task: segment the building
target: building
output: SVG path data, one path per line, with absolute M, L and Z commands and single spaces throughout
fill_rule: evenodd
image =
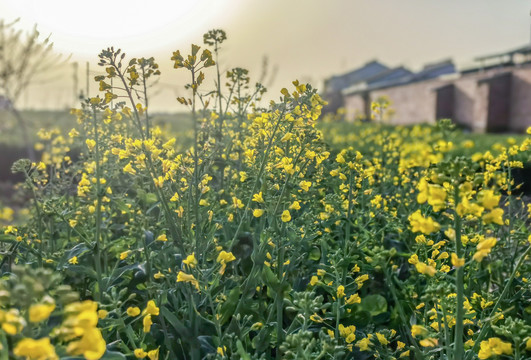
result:
M 456 124 L 475 132 L 521 132 L 531 125 L 531 46 L 525 46 L 510 51 L 479 57 L 475 59 L 479 65 L 458 71 L 451 59 L 425 65 L 423 69 L 415 73 L 401 67 L 391 69 L 375 61 L 349 73 L 329 79 L 326 83 L 324 96 L 328 99 L 330 94 L 336 94 L 331 109 L 339 104 L 345 108 L 347 119 L 370 118 L 370 103 L 384 95 L 390 100 L 393 113 L 390 123 L 400 125 L 424 123 L 433 123 L 440 118 L 451 118 Z M 378 67 L 369 67 L 373 72 L 367 71 L 367 66 L 378 63 Z

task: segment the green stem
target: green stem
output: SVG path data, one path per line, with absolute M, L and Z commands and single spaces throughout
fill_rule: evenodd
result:
M 459 266 L 456 271 L 456 289 L 457 293 L 455 334 L 454 343 L 454 359 L 463 359 L 464 355 L 464 344 L 463 342 L 464 326 L 463 322 L 464 318 L 464 266 Z M 461 239 L 461 219 L 457 212 L 454 212 L 455 220 L 455 230 L 456 252 L 458 258 L 460 259 L 464 257 Z M 454 202 L 457 206 L 459 199 L 459 189 L 457 185 L 455 185 L 454 196 Z
M 253 195 L 256 191 L 259 183 L 262 177 L 273 142 L 273 140 L 280 125 L 280 123 L 284 114 L 284 110 L 279 116 L 276 124 L 269 139 L 268 144 L 263 156 L 260 167 L 258 175 L 255 180 L 252 190 L 245 207 L 244 211 L 237 228 L 229 245 L 229 249 L 232 249 L 238 236 L 251 204 Z
M 195 227 L 194 231 L 195 237 L 195 251 L 201 262 L 205 257 L 200 256 L 201 252 L 200 235 L 200 228 L 199 205 L 200 198 L 199 181 L 199 167 L 198 140 L 199 132 L 197 123 L 196 104 L 197 87 L 194 67 L 191 71 L 192 77 L 192 116 L 194 135 L 194 145 L 193 143 L 194 154 L 193 158 L 194 162 L 193 182 L 191 186 L 193 194 L 193 207 L 195 218 Z
M 97 198 L 96 207 L 96 217 L 95 240 L 95 253 L 94 251 L 95 265 L 97 274 L 98 290 L 96 297 L 101 304 L 103 289 L 103 285 L 101 261 L 101 250 L 102 244 L 100 244 L 101 222 L 102 218 L 101 209 L 101 173 L 99 147 L 99 137 L 97 123 L 97 115 L 95 106 L 93 106 L 93 125 L 95 141 L 95 153 L 96 175 L 96 194 Z
M 148 102 L 147 89 L 147 85 L 145 75 L 145 69 L 143 64 L 141 67 L 142 73 L 143 85 L 144 101 L 146 109 L 144 113 L 145 113 L 146 127 L 146 138 L 151 139 L 150 121 L 148 113 Z
M 400 317 L 403 324 L 409 324 L 409 320 L 406 316 L 401 304 L 399 301 L 396 291 L 394 287 L 393 280 L 389 273 L 386 265 L 384 268 L 384 273 L 386 278 L 386 282 L 388 285 L 392 296 L 397 308 Z M 415 349 L 415 355 L 416 360 L 423 360 L 423 353 L 416 341 L 412 336 L 410 331 L 407 331 L 408 338 L 413 345 Z
M 531 246 L 528 247 L 517 263 L 514 269 L 497 301 L 488 317 L 488 321 L 484 322 L 484 324 L 476 340 L 471 354 L 476 354 L 481 341 L 483 340 L 487 333 L 490 327 L 490 321 L 499 307 L 500 303 L 504 299 L 508 292 L 511 284 L 515 277 L 518 270 L 522 264 L 525 259 L 531 251 Z M 470 359 L 470 356 L 466 357 Z
M 35 207 L 37 215 L 38 227 L 38 234 L 40 242 L 39 245 L 39 259 L 38 257 L 39 264 L 42 268 L 43 262 L 43 254 L 42 256 L 43 250 L 43 224 L 42 226 L 43 221 L 42 212 L 39 206 L 37 195 L 34 187 L 32 181 L 31 183 L 30 177 L 27 171 L 24 171 L 25 177 L 26 177 L 26 181 L 28 185 L 31 189 Z
M 162 205 L 165 215 L 165 219 L 168 226 L 174 242 L 176 243 L 182 253 L 184 254 L 184 246 L 182 242 L 182 237 L 180 232 L 176 225 L 178 223 L 175 218 L 173 213 L 169 207 L 168 202 L 163 193 L 154 182 L 155 171 L 150 152 L 145 148 L 145 136 L 143 132 L 140 116 L 134 102 L 131 89 L 128 85 L 126 79 L 118 66 L 113 62 L 110 63 L 115 68 L 120 79 L 123 85 L 134 112 L 134 118 L 140 134 L 142 142 L 142 151 L 146 158 L 146 162 L 152 185 L 155 190 L 155 192 L 157 199 Z
M 344 256 L 347 256 L 347 251 L 349 240 L 350 240 L 351 224 L 350 216 L 352 211 L 352 194 L 353 176 L 353 172 L 351 169 L 349 177 L 349 181 L 348 192 L 349 190 L 348 199 L 348 207 L 346 215 L 346 225 L 345 236 L 343 246 L 343 252 Z M 346 281 L 347 271 L 346 266 L 343 269 L 342 279 L 343 283 Z
M 453 360 L 453 353 L 450 351 L 451 345 L 449 330 L 447 324 L 448 315 L 445 307 L 441 298 L 440 306 L 441 306 L 443 312 L 443 316 L 444 320 L 442 322 L 438 322 L 442 325 L 439 326 L 443 326 L 444 321 L 444 329 L 445 345 L 444 347 L 447 354 L 449 360 Z
M 283 273 L 283 267 L 285 252 L 285 248 L 283 245 L 283 239 L 281 234 L 277 245 L 278 250 L 277 263 L 279 286 L 275 299 L 276 311 L 276 319 L 277 341 L 277 347 L 276 358 L 280 359 L 281 354 L 280 347 L 283 341 L 284 336 L 283 323 L 283 305 L 284 299 L 283 288 L 284 290 L 283 284 L 284 280 Z M 285 228 L 284 223 L 279 233 L 284 235 Z
M 147 282 L 149 285 L 152 280 L 152 275 L 150 258 L 148 246 L 146 237 L 147 236 L 143 235 L 143 242 L 144 252 L 146 260 L 146 268 Z

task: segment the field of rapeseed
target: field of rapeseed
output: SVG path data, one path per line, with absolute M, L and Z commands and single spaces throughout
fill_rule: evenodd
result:
M 111 359 L 519 359 L 531 358 L 530 218 L 531 206 L 513 178 L 530 158 L 531 137 L 498 145 L 488 151 L 476 152 L 472 141 L 454 143 L 457 134 L 448 120 L 433 126 L 393 128 L 376 123 L 338 124 L 335 116 L 320 116 L 324 102 L 313 87 L 295 81 L 264 109 L 258 104 L 265 90 L 260 84 L 252 85 L 248 72 L 240 67 L 220 74 L 216 51 L 226 35 L 220 30 L 205 34 L 205 47 L 192 45 L 190 53 L 173 52 L 174 68 L 189 73 L 188 95 L 177 100 L 190 108 L 194 131 L 175 134 L 152 124 L 148 107 L 148 86 L 160 73 L 154 58 L 127 59 L 120 50 L 106 49 L 99 56 L 107 75 L 96 77 L 101 94 L 86 100 L 74 111 L 78 124 L 68 131 L 41 131 L 42 161 L 18 160 L 12 169 L 26 177 L 20 188 L 28 197 L 28 208 L 15 213 L 9 208 L 0 209 L 0 219 L 5 225 L 0 237 L 0 360 Z M 216 87 L 209 91 L 207 73 Z

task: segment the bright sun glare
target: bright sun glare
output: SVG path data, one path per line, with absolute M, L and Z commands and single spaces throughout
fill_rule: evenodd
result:
M 214 20 L 222 14 L 233 14 L 234 10 L 230 0 L 161 0 L 149 2 L 142 0 L 121 0 L 84 2 L 69 0 L 13 0 L 4 2 L 2 12 L 12 18 L 21 17 L 21 25 L 28 28 L 36 23 L 41 34 L 50 34 L 55 48 L 62 53 L 72 53 L 76 56 L 92 57 L 105 47 L 112 46 L 121 47 L 131 53 L 148 54 L 170 45 L 183 44 L 200 35 L 211 27 Z

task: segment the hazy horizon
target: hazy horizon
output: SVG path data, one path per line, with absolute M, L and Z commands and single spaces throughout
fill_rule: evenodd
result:
M 175 97 L 184 95 L 185 72 L 172 70 L 171 53 L 178 49 L 188 54 L 191 42 L 202 45 L 202 34 L 214 27 L 227 31 L 228 39 L 223 45 L 220 60 L 222 70 L 238 67 L 249 68 L 252 83 L 260 77 L 263 58 L 267 56 L 269 63 L 269 75 L 276 68 L 276 74 L 269 90 L 269 97 L 277 98 L 279 89 L 288 86 L 294 78 L 320 87 L 325 78 L 351 70 L 375 58 L 390 66 L 405 66 L 416 71 L 425 64 L 451 58 L 461 67 L 471 65 L 475 56 L 500 52 L 530 43 L 531 2 L 520 0 L 448 0 L 443 2 L 435 0 L 330 1 L 325 4 L 316 0 L 269 1 L 241 0 L 156 1 L 147 7 L 137 0 L 106 2 L 92 2 L 90 7 L 74 1 L 0 0 L 0 15 L 7 21 L 20 17 L 17 28 L 30 30 L 35 22 L 42 35 L 50 34 L 56 50 L 66 55 L 71 54 L 71 61 L 78 62 L 78 89 L 86 88 L 85 63 L 90 61 L 90 88 L 92 97 L 98 93 L 92 77 L 103 69 L 96 66 L 98 51 L 109 46 L 121 48 L 130 56 L 153 56 L 161 66 L 162 75 L 158 86 L 152 89 L 151 106 L 153 111 L 172 111 L 180 109 Z M 20 105 L 27 108 L 62 108 L 75 106 L 73 66 L 69 66 L 53 74 L 54 80 L 43 84 L 36 83 L 22 99 Z M 206 81 L 213 84 L 213 73 Z

